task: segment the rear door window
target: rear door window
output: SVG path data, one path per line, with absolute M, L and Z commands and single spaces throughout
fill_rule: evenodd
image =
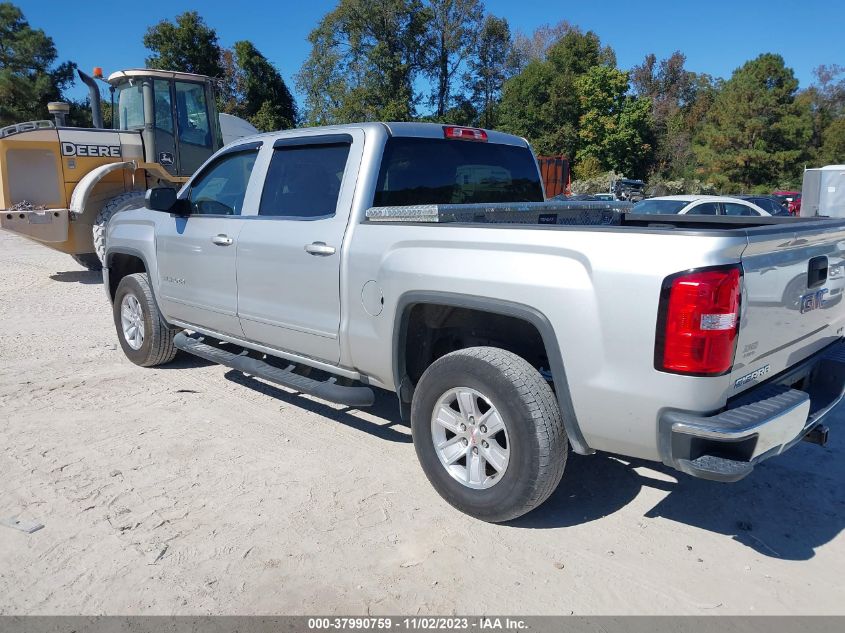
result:
M 343 176 L 351 145 L 346 142 L 336 143 L 277 147 L 274 151 L 265 181 L 259 209 L 259 216 L 273 216 L 294 219 L 325 219 L 335 215 Z
M 717 204 L 712 202 L 705 202 L 707 203 L 702 203 L 690 209 L 687 213 L 689 215 L 718 215 L 719 213 Z
M 387 140 L 373 204 L 376 207 L 433 204 L 516 202 L 539 202 L 544 200 L 542 186 L 535 160 L 530 148 L 482 142 L 425 138 L 394 137 Z
M 760 215 L 750 207 L 746 205 L 738 203 L 726 203 L 724 205 L 726 215 L 731 216 L 756 216 Z

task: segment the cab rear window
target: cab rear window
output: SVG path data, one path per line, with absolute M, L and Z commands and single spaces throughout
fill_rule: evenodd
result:
M 543 190 L 535 160 L 530 150 L 524 147 L 458 140 L 393 137 L 387 143 L 379 175 L 373 207 L 436 204 L 485 203 L 500 202 L 543 202 Z

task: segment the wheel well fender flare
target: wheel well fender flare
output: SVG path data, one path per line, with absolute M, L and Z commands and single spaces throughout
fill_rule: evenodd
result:
M 103 265 L 104 280 L 106 288 L 105 290 L 111 302 L 113 298 L 110 276 L 114 255 L 125 255 L 139 259 L 143 265 L 150 282 L 150 289 L 156 307 L 163 316 L 156 294 L 155 284 L 151 274 L 147 259 L 143 252 L 135 248 L 122 246 L 116 249 L 107 251 Z M 116 285 L 114 289 L 116 291 Z
M 82 214 L 91 195 L 96 187 L 103 178 L 110 173 L 120 170 L 128 170 L 135 171 L 138 166 L 136 161 L 125 161 L 112 163 L 100 166 L 87 173 L 79 182 L 74 189 L 71 198 L 69 209 L 73 214 L 80 215 Z
M 396 307 L 392 340 L 393 352 L 392 361 L 395 387 L 402 402 L 402 390 L 405 379 L 405 344 L 411 309 L 417 304 L 430 304 L 469 309 L 520 319 L 534 326 L 540 335 L 548 357 L 552 374 L 554 378 L 556 395 L 570 443 L 576 453 L 587 455 L 595 452 L 587 443 L 580 429 L 569 390 L 567 377 L 559 344 L 552 324 L 544 314 L 530 306 L 510 301 L 455 293 L 430 291 L 410 291 L 400 296 Z

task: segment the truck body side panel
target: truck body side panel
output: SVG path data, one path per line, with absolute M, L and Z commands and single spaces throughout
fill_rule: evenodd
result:
M 561 351 L 577 421 L 590 448 L 609 450 L 647 459 L 658 459 L 656 422 L 662 409 L 673 407 L 709 411 L 724 405 L 728 392 L 728 377 L 701 379 L 658 372 L 653 367 L 655 325 L 661 285 L 665 276 L 688 268 L 738 262 L 746 243 L 742 237 L 708 237 L 693 235 L 670 235 L 622 230 L 586 231 L 577 229 L 553 229 L 435 225 L 363 224 L 356 227 L 346 298 L 349 312 L 347 336 L 354 367 L 378 383 L 394 390 L 392 346 L 388 345 L 401 318 L 396 309 L 405 293 L 431 291 L 503 300 L 537 309 L 553 325 Z M 365 285 L 373 281 L 384 297 L 384 308 L 376 317 L 367 310 Z

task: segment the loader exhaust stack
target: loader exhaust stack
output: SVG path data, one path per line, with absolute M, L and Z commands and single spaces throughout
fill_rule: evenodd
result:
M 77 72 L 80 78 L 89 88 L 90 102 L 92 113 L 93 127 L 97 129 L 105 128 L 103 122 L 99 89 L 94 79 L 82 71 L 77 69 Z

